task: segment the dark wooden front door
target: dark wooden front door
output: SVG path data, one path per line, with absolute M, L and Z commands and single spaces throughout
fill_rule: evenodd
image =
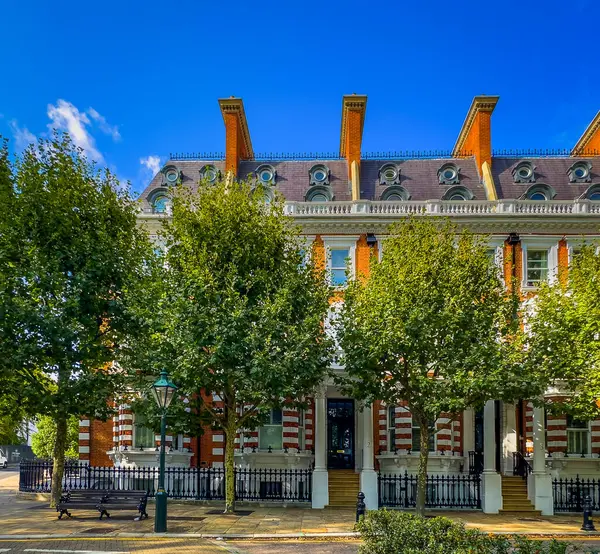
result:
M 328 431 L 328 469 L 354 469 L 354 429 L 355 425 L 354 412 L 354 401 L 343 399 L 328 399 L 327 403 Z

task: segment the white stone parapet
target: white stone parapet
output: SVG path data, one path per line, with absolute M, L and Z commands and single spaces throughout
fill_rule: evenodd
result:
M 568 201 L 505 200 L 491 201 L 478 200 L 460 201 L 445 201 L 439 200 L 417 201 L 371 201 L 367 200 L 353 201 L 307 202 L 285 202 L 285 213 L 296 217 L 351 216 L 356 214 L 373 216 L 390 215 L 434 215 L 463 216 L 504 214 L 525 215 L 562 215 L 600 214 L 600 202 L 583 199 Z

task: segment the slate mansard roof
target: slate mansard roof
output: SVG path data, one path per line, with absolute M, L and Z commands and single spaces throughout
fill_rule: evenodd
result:
M 543 184 L 552 187 L 556 193 L 555 200 L 573 200 L 582 196 L 591 185 L 600 184 L 600 157 L 575 158 L 571 157 L 555 158 L 518 158 L 494 157 L 492 161 L 492 173 L 499 199 L 520 199 L 532 185 Z M 438 171 L 444 164 L 453 163 L 459 170 L 460 185 L 472 191 L 474 200 L 486 200 L 484 188 L 473 158 L 445 159 L 362 160 L 360 166 L 360 178 L 361 200 L 379 200 L 387 185 L 379 184 L 379 169 L 388 163 L 398 167 L 400 178 L 399 185 L 407 191 L 411 200 L 440 200 L 451 185 L 441 185 L 438 178 Z M 304 202 L 309 188 L 309 171 L 315 165 L 322 164 L 329 168 L 331 192 L 335 201 L 351 201 L 351 187 L 346 159 L 331 160 L 241 161 L 239 165 L 238 177 L 242 179 L 253 174 L 260 165 L 271 165 L 277 172 L 275 189 L 282 193 L 286 201 Z M 224 174 L 224 161 L 170 160 L 165 164 L 177 168 L 182 174 L 181 184 L 193 187 L 197 186 L 202 168 L 208 165 L 213 166 Z M 580 159 L 591 164 L 590 181 L 585 183 L 569 183 L 568 169 Z M 144 210 L 151 211 L 150 200 L 154 192 L 165 186 L 163 174 L 158 172 L 140 196 Z M 534 168 L 534 183 L 514 183 L 512 170 L 523 161 L 530 162 Z

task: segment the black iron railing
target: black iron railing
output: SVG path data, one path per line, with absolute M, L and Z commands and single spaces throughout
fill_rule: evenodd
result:
M 483 452 L 470 451 L 468 452 L 469 460 L 469 473 L 472 475 L 478 475 L 482 473 L 483 469 L 483 460 L 484 462 Z
M 600 156 L 600 151 L 593 149 L 582 149 L 578 150 L 554 148 L 555 149 L 494 149 L 492 153 L 493 157 L 526 158 L 552 158 L 581 157 Z
M 423 159 L 441 159 L 464 158 L 472 157 L 473 153 L 469 151 L 461 151 L 457 153 L 451 150 L 408 150 L 402 151 L 362 152 L 361 158 L 367 160 L 400 160 Z M 495 149 L 492 153 L 493 157 L 506 158 L 557 158 L 580 157 L 600 156 L 600 151 L 593 149 L 574 150 L 568 149 L 556 149 Z M 339 160 L 343 159 L 338 152 L 300 152 L 290 153 L 264 152 L 255 154 L 250 161 Z M 225 152 L 191 152 L 189 153 L 170 153 L 169 159 L 175 161 L 220 161 L 225 160 Z
M 453 158 L 453 151 L 449 150 L 407 150 L 405 151 L 397 151 L 363 152 L 360 158 L 368 160 L 400 160 L 423 159 L 449 159 Z M 250 161 L 299 161 L 322 160 L 340 160 L 345 159 L 337 152 L 298 152 L 290 153 L 265 152 L 261 153 L 255 153 Z M 192 152 L 190 153 L 170 153 L 169 159 L 175 161 L 192 161 L 196 160 L 207 161 L 217 161 L 226 159 L 224 152 Z M 460 152 L 460 158 L 472 157 L 472 152 Z
M 425 504 L 427 508 L 477 509 L 481 509 L 481 480 L 478 474 L 472 475 L 428 475 L 426 485 L 426 499 Z M 379 492 L 379 506 L 384 507 L 415 508 L 417 498 L 417 475 L 410 475 L 406 472 L 403 474 L 379 474 L 378 482 Z
M 251 501 L 310 502 L 312 497 L 312 469 L 243 469 L 237 468 L 235 472 L 235 482 L 236 500 Z M 155 494 L 158 482 L 158 468 L 152 467 L 131 468 L 97 467 L 74 463 L 65 465 L 65 472 L 63 480 L 63 489 L 67 491 L 86 489 L 119 490 L 147 490 L 151 498 Z M 186 468 L 168 467 L 165 471 L 165 488 L 169 497 L 180 499 L 209 500 L 223 500 L 225 496 L 225 473 L 223 468 Z M 52 463 L 43 461 L 29 461 L 20 463 L 20 475 L 19 490 L 25 492 L 50 492 L 52 476 Z
M 583 512 L 584 499 L 588 494 L 591 498 L 593 511 L 600 511 L 600 480 L 580 478 L 577 476 L 574 478 L 554 479 L 552 485 L 553 489 L 554 509 L 555 512 Z
M 532 472 L 532 468 L 529 462 L 521 452 L 515 451 L 517 452 L 513 452 L 513 476 L 520 476 L 524 479 L 527 479 L 527 476 Z

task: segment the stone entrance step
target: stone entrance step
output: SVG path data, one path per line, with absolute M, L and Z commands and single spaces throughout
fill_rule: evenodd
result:
M 524 514 L 537 516 L 541 515 L 541 511 L 537 510 L 530 501 L 527 495 L 527 484 L 525 480 L 519 476 L 502 476 L 502 487 L 503 507 L 499 512 L 502 514 Z
M 329 490 L 329 506 L 334 507 L 352 507 L 356 505 L 357 497 L 359 491 L 360 481 L 359 474 L 352 470 L 328 470 Z

